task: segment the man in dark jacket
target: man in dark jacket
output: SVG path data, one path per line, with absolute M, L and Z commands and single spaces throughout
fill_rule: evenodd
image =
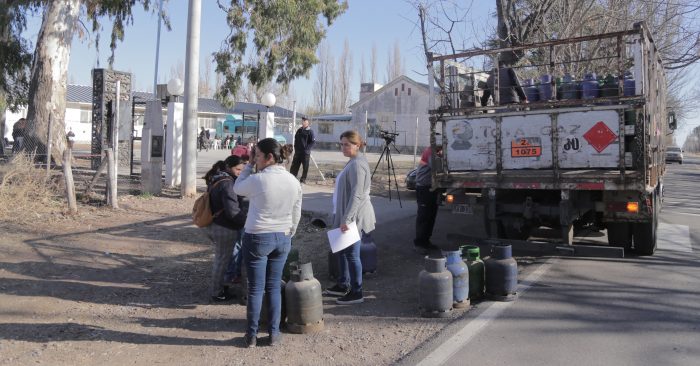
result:
M 315 142 L 315 137 L 313 131 L 311 130 L 309 121 L 306 117 L 302 117 L 302 126 L 296 131 L 294 145 L 294 157 L 290 169 L 290 173 L 296 177 L 300 166 L 303 165 L 303 169 L 301 177 L 299 181 L 304 184 L 307 177 L 311 150 Z
M 517 76 L 515 72 L 511 67 L 507 67 L 504 63 L 499 62 L 498 84 L 499 94 L 499 105 L 511 104 L 521 102 L 527 102 L 526 96 L 520 84 Z M 486 106 L 489 98 L 493 93 L 495 85 L 495 68 L 490 74 L 487 80 L 487 89 L 485 90 L 481 99 L 481 105 Z

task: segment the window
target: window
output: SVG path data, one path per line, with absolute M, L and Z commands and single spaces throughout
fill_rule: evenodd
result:
M 92 121 L 92 111 L 90 110 L 81 110 L 80 113 L 80 122 L 83 123 L 91 123 Z
M 332 123 L 319 123 L 318 125 L 319 133 L 322 134 L 332 135 L 333 133 L 333 127 Z
M 398 88 L 395 88 L 395 96 L 398 96 Z
M 411 96 L 411 88 L 409 87 L 407 92 L 408 96 Z
M 402 92 L 405 91 L 405 85 L 403 82 L 401 85 L 401 90 Z

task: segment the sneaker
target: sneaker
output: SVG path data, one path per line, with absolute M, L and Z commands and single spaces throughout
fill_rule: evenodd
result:
M 216 295 L 210 297 L 213 302 L 221 302 L 229 300 L 233 298 L 234 298 L 234 296 L 228 293 L 227 289 L 224 289 Z
M 252 336 L 247 334 L 244 336 L 244 340 L 247 348 L 255 348 L 257 343 L 257 339 L 256 336 Z
M 351 292 L 346 295 L 336 299 L 336 303 L 340 305 L 345 305 L 361 303 L 364 301 L 363 297 L 362 292 Z
M 329 289 L 326 289 L 323 293 L 323 295 L 330 296 L 334 296 L 341 297 L 347 295 L 350 291 L 351 290 L 347 287 L 342 286 L 338 285 L 336 285 Z
M 272 333 L 269 337 L 269 345 L 272 346 L 276 346 L 280 344 L 281 342 L 281 334 L 272 335 Z

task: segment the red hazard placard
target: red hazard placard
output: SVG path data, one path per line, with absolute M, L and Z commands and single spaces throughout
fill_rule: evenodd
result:
M 599 153 L 606 149 L 609 145 L 617 139 L 617 135 L 603 122 L 599 121 L 589 130 L 583 135 L 584 139 Z

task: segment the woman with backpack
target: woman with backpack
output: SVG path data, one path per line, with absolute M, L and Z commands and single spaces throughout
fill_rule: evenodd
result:
M 234 186 L 237 193 L 249 199 L 249 210 L 245 225 L 242 251 L 247 273 L 248 298 L 247 305 L 247 327 L 244 339 L 247 347 L 255 347 L 257 342 L 258 325 L 264 292 L 269 297 L 268 318 L 269 345 L 280 344 L 281 292 L 282 271 L 291 247 L 291 239 L 295 232 L 301 215 L 302 190 L 300 183 L 281 164 L 287 156 L 279 143 L 273 138 L 266 138 L 258 142 L 251 152 L 251 162 L 243 169 Z
M 230 155 L 226 160 L 216 162 L 203 178 L 206 182 L 209 195 L 211 211 L 214 215 L 213 223 L 207 227 L 208 236 L 214 244 L 215 252 L 212 268 L 211 297 L 212 301 L 224 301 L 229 299 L 224 282 L 224 275 L 231 260 L 234 245 L 239 239 L 239 231 L 243 228 L 246 218 L 246 213 L 234 189 L 234 183 L 243 166 L 239 157 Z

